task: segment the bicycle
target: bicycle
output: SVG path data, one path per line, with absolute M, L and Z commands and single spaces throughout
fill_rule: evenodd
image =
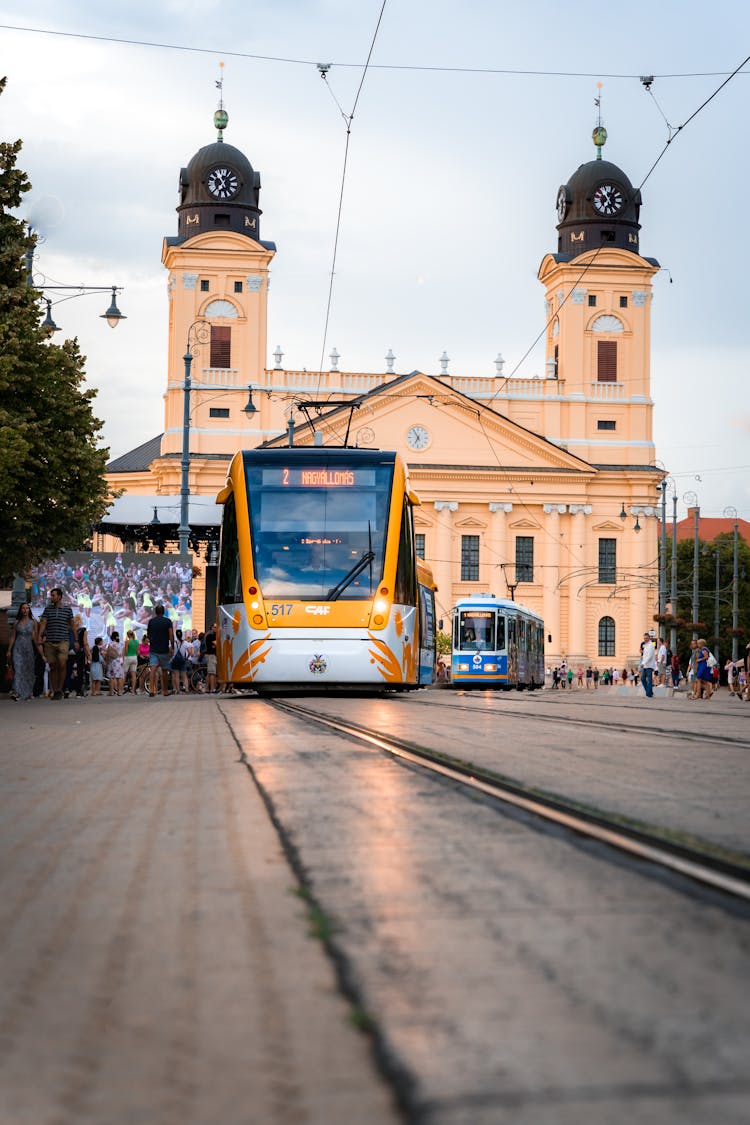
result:
M 191 692 L 202 694 L 206 692 L 206 681 L 207 671 L 205 665 L 199 665 L 193 669 L 188 678 L 189 688 Z

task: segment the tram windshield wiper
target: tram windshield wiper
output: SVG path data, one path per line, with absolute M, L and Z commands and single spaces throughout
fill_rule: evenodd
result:
M 374 561 L 375 555 L 371 548 L 364 552 L 338 584 L 330 589 L 326 595 L 325 601 L 330 601 L 337 600 L 346 588 Z

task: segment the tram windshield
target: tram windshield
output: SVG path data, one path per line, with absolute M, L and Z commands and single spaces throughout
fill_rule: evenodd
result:
M 499 646 L 496 646 L 496 614 L 494 610 L 461 610 L 459 614 L 459 648 L 463 651 L 493 651 L 497 647 L 504 647 L 503 618 L 499 618 L 500 636 Z
M 291 598 L 305 600 L 360 600 L 372 597 L 382 575 L 393 465 L 350 466 L 338 461 L 328 464 L 317 458 L 306 464 L 295 456 L 293 466 L 248 466 L 247 483 L 252 532 L 255 575 L 265 598 Z

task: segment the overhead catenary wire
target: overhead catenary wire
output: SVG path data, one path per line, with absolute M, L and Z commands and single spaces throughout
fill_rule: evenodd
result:
M 209 47 L 95 34 L 10 24 L 0 24 L 0 29 L 24 33 L 156 49 L 215 55 L 298 66 L 317 66 L 316 60 L 280 55 L 270 55 L 233 50 L 222 47 Z M 414 64 L 372 63 L 369 68 L 382 70 L 511 76 L 582 78 L 605 78 L 609 80 L 631 80 L 641 78 L 639 74 L 623 72 L 591 72 L 536 69 L 490 67 L 448 66 L 433 64 Z M 727 76 L 728 71 L 710 71 L 706 72 L 667 72 L 652 76 L 661 80 Z M 331 64 L 339 68 L 358 69 L 362 63 L 336 60 Z
M 351 111 L 347 116 L 344 112 L 331 89 L 331 93 L 344 119 L 346 127 L 346 137 L 342 170 L 333 250 L 320 359 L 318 387 L 322 376 L 324 358 L 329 324 L 341 222 L 352 123 L 363 87 L 381 24 L 387 0 L 383 0 L 364 66 Z M 327 86 L 329 86 L 327 76 L 329 67 L 318 65 L 321 77 Z

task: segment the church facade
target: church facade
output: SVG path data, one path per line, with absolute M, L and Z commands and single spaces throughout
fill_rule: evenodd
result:
M 245 155 L 222 139 L 228 116 L 220 109 L 215 118 L 219 139 L 199 150 L 181 173 L 177 236 L 164 239 L 161 259 L 168 276 L 169 337 L 163 433 L 110 463 L 107 478 L 122 494 L 100 528 L 111 544 L 176 542 L 185 436 L 189 439 L 190 542 L 211 562 L 221 513 L 213 500 L 223 485 L 229 461 L 237 448 L 318 443 L 398 450 L 408 465 L 412 488 L 422 500 L 415 519 L 419 550 L 432 567 L 437 584 L 438 615 L 447 623 L 455 599 L 482 591 L 515 598 L 545 618 L 546 662 L 619 667 L 637 661 L 642 633 L 653 625 L 658 590 L 657 488 L 665 472 L 655 464 L 650 385 L 650 329 L 652 280 L 659 263 L 640 254 L 640 194 L 620 168 L 601 158 L 604 130 L 594 130 L 597 158 L 582 165 L 557 192 L 557 249 L 543 258 L 538 275 L 546 297 L 546 357 L 544 378 L 506 378 L 499 360 L 495 376 L 481 377 L 421 373 L 338 371 L 293 371 L 282 368 L 279 350 L 267 367 L 268 274 L 277 247 L 261 238 L 260 177 Z M 196 622 L 204 587 L 196 581 Z M 186 371 L 192 388 L 185 396 Z

